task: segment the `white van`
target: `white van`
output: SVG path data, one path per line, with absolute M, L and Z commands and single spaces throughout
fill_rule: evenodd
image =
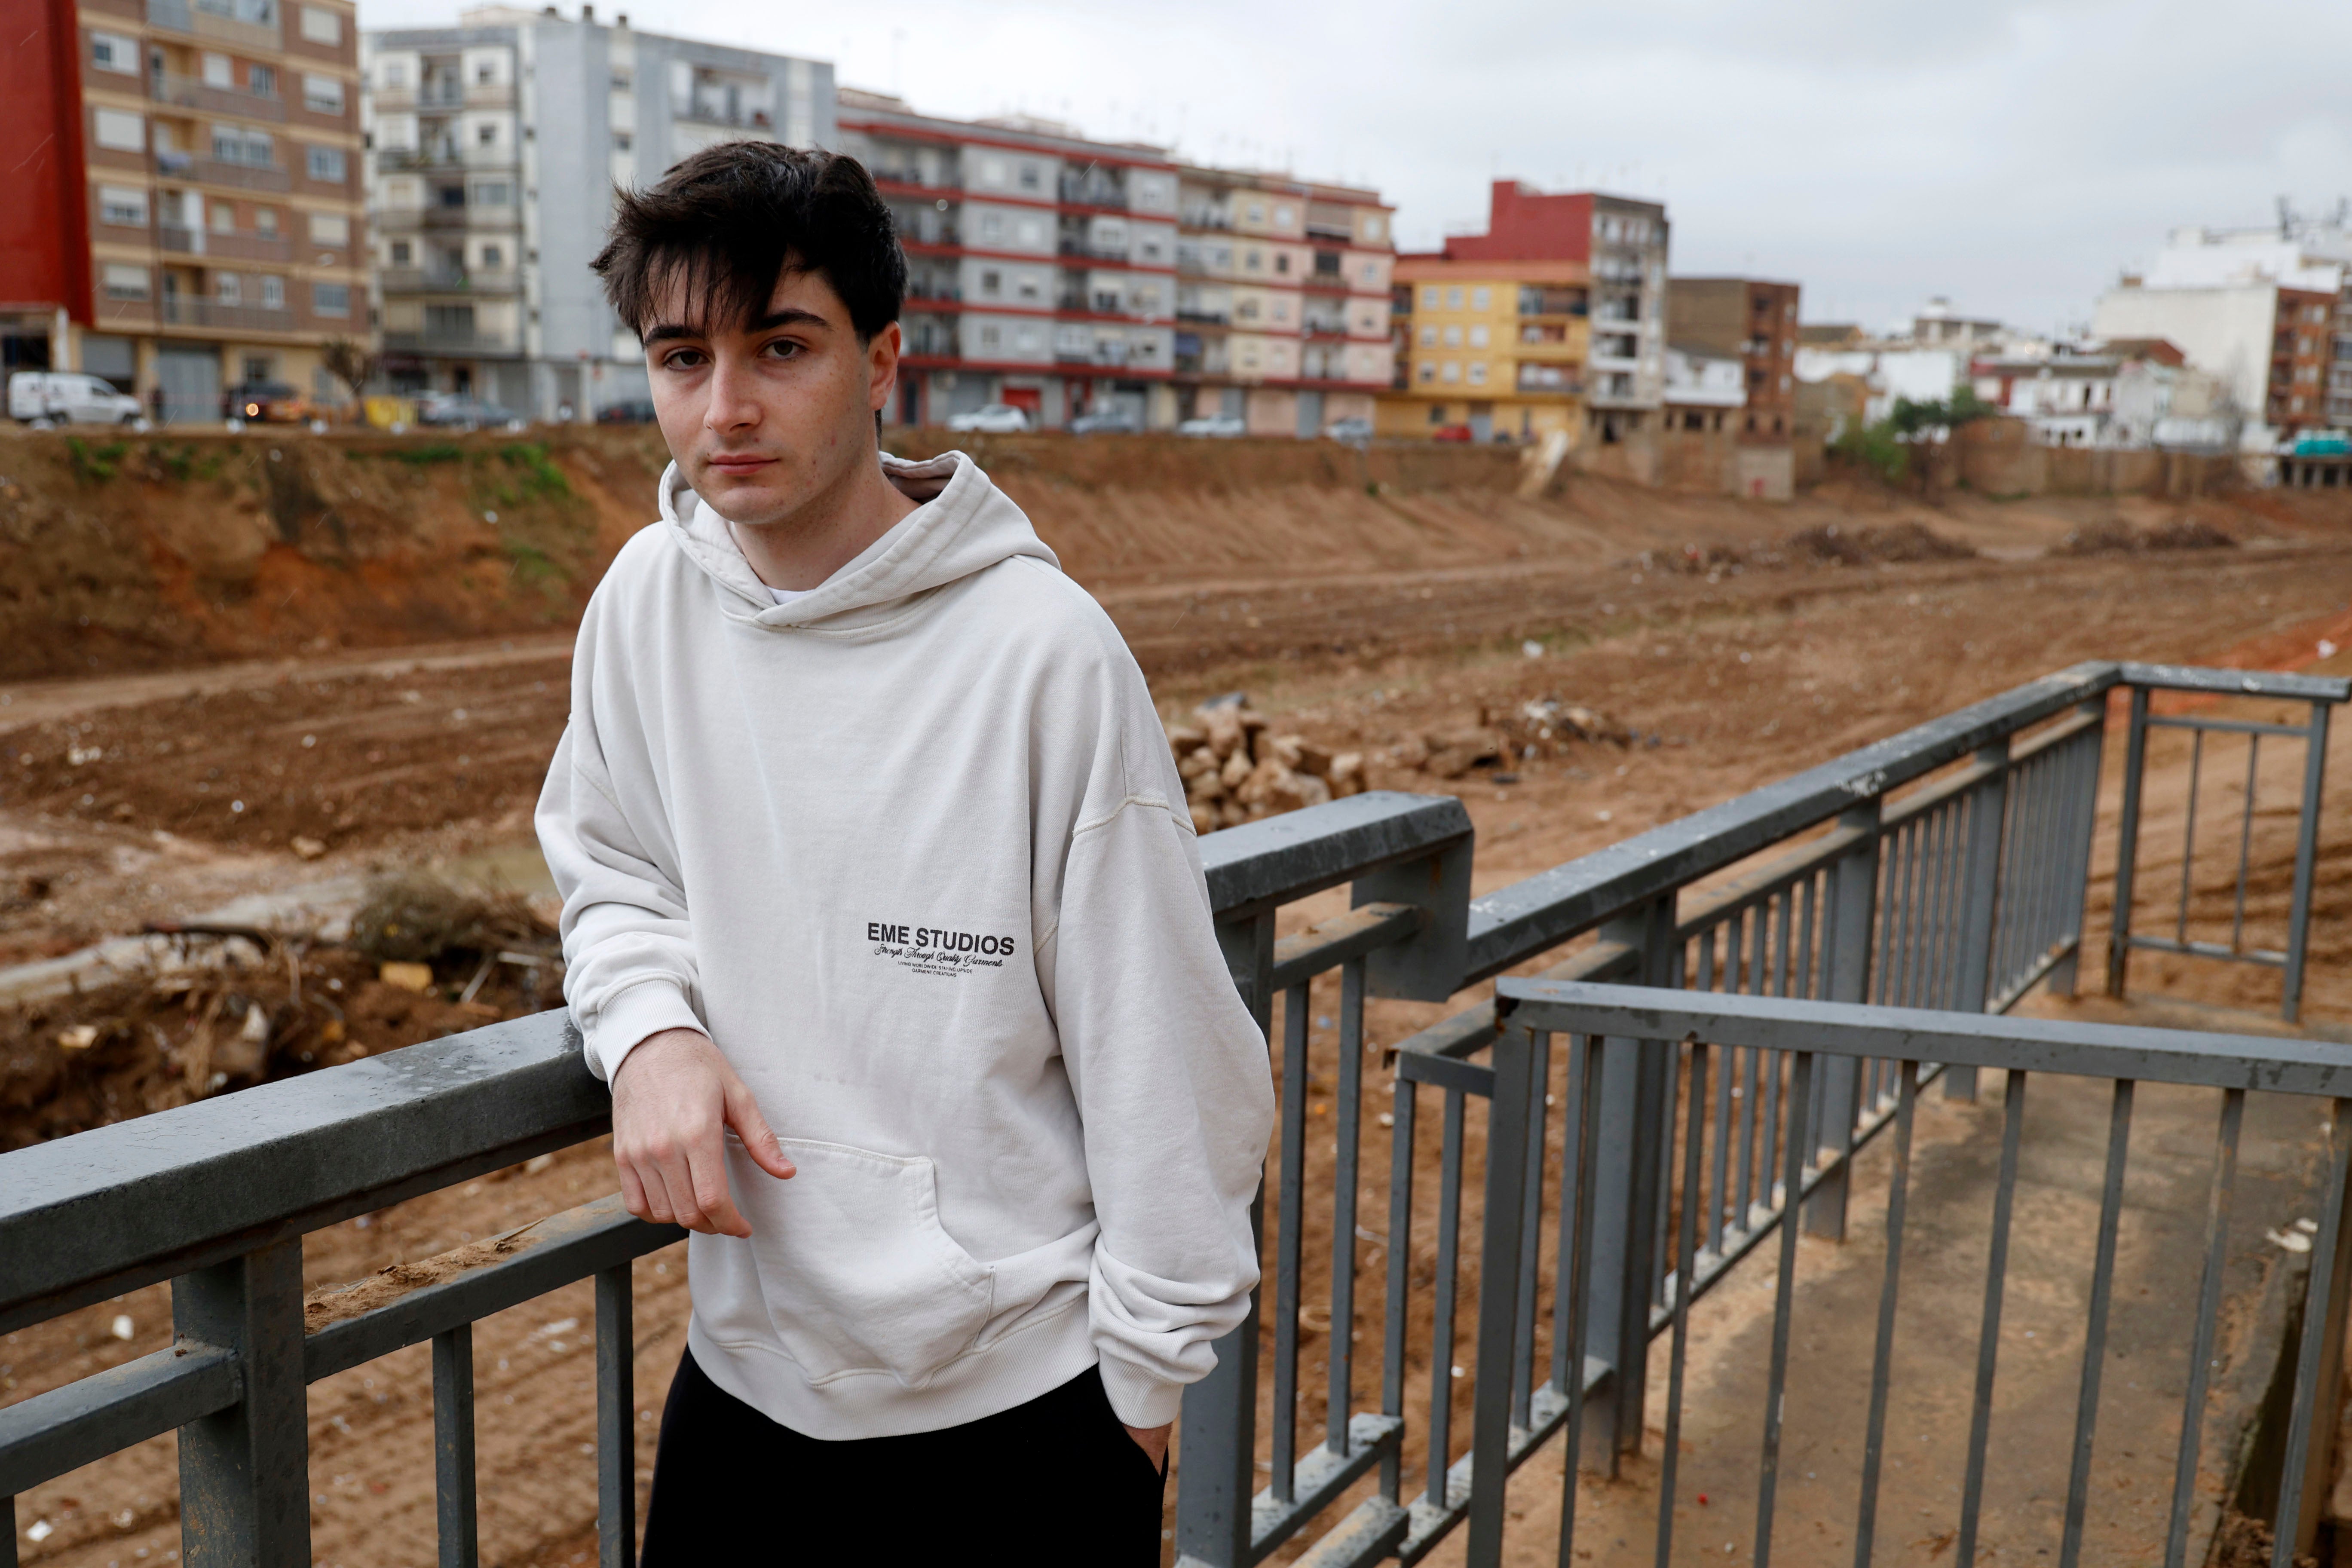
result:
M 143 411 L 138 398 L 120 393 L 103 378 L 80 373 L 25 371 L 12 374 L 8 380 L 8 415 L 14 419 L 45 426 L 61 424 L 131 425 L 142 418 Z

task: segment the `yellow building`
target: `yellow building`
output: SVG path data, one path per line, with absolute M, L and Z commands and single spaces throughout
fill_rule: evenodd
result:
M 1589 265 L 1580 260 L 1455 260 L 1438 256 L 1399 256 L 1393 271 L 1397 377 L 1379 402 L 1377 429 L 1382 436 L 1459 438 L 1465 430 L 1472 440 L 1538 441 L 1557 429 L 1577 441 L 1583 432 L 1584 371 L 1589 353 Z

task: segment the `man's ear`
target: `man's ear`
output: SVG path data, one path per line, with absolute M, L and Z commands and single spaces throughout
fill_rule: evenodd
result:
M 892 321 L 877 332 L 866 346 L 869 369 L 869 407 L 878 417 L 887 407 L 897 383 L 903 340 L 899 324 Z

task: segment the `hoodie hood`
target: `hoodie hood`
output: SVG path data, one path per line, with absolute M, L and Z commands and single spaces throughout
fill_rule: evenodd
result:
M 781 629 L 829 623 L 845 630 L 885 618 L 904 601 L 1017 556 L 1033 556 L 1058 569 L 1058 560 L 1037 536 L 1023 511 L 1002 493 L 968 455 L 955 450 L 915 462 L 884 454 L 879 458 L 887 478 L 919 506 L 819 586 L 787 605 L 779 605 L 749 564 L 724 519 L 699 499 L 674 462 L 664 472 L 658 489 L 661 519 L 670 536 L 688 558 L 726 592 L 725 613 L 731 617 Z

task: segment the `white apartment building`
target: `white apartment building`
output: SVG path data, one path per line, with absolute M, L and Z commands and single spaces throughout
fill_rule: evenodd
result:
M 466 392 L 531 418 L 592 420 L 598 409 L 647 396 L 641 348 L 608 309 L 589 263 L 605 239 L 613 188 L 648 185 L 682 157 L 724 140 L 756 139 L 822 148 L 835 143 L 834 79 L 830 64 L 635 31 L 624 12 L 604 25 L 589 5 L 569 18 L 551 5 L 542 10 L 494 6 L 462 12 L 458 27 L 369 32 L 362 39 L 370 210 L 384 377 L 395 390 Z

